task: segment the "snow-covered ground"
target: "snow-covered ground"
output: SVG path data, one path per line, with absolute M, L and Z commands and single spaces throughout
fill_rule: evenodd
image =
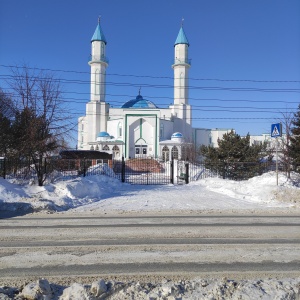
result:
M 104 175 L 95 175 L 66 180 L 59 180 L 47 183 L 42 187 L 32 184 L 0 178 L 0 209 L 3 218 L 4 214 L 17 215 L 41 211 L 60 212 L 64 211 L 89 212 L 93 211 L 109 213 L 152 212 L 170 213 L 176 211 L 186 212 L 190 211 L 231 210 L 257 210 L 285 208 L 296 209 L 300 207 L 300 174 L 293 173 L 290 180 L 283 174 L 279 174 L 279 186 L 276 185 L 276 175 L 273 171 L 245 181 L 234 181 L 217 178 L 207 178 L 185 185 L 133 185 L 122 183 L 117 179 Z
M 218 211 L 226 213 L 240 211 L 290 213 L 299 215 L 300 209 L 300 175 L 293 173 L 290 180 L 283 174 L 279 174 L 279 186 L 276 185 L 276 176 L 275 172 L 271 172 L 245 181 L 238 182 L 216 178 L 207 178 L 185 185 L 171 185 L 157 186 L 131 185 L 122 183 L 118 180 L 106 175 L 95 175 L 62 181 L 58 179 L 47 183 L 42 187 L 26 182 L 21 182 L 0 178 L 0 217 L 9 217 L 32 213 L 59 212 L 65 214 L 133 214 L 137 212 L 147 214 L 206 213 Z M 74 284 L 70 287 L 51 284 L 44 280 L 33 282 L 19 290 L 2 286 L 0 281 L 0 299 L 14 299 L 14 294 L 23 292 L 23 297 L 27 293 L 34 295 L 32 299 L 81 299 L 135 299 L 300 299 L 300 278 L 287 278 L 283 280 L 267 279 L 237 281 L 224 279 L 197 279 L 190 281 L 151 283 L 132 282 L 128 283 L 101 281 L 87 285 Z

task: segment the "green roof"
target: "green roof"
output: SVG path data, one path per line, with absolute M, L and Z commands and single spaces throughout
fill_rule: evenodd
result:
M 189 43 L 187 38 L 183 29 L 183 27 L 180 28 L 180 29 L 176 40 L 174 46 L 178 44 L 187 44 L 189 47 Z

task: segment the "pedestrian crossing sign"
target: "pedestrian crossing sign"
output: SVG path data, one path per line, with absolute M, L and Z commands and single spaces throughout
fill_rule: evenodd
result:
M 278 137 L 282 136 L 282 124 L 280 123 L 276 123 L 278 124 L 272 124 L 271 127 L 271 137 Z

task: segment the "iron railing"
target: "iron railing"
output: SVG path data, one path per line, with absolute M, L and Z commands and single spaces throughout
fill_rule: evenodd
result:
M 105 175 L 132 184 L 147 184 L 151 185 L 158 184 L 168 184 L 187 183 L 210 177 L 219 177 L 224 179 L 239 180 L 244 180 L 267 172 L 276 170 L 276 166 L 274 162 L 260 163 L 247 162 L 235 163 L 222 163 L 214 164 L 201 162 L 192 162 L 176 160 L 170 161 L 164 161 L 152 158 L 139 158 L 124 160 L 69 159 L 53 158 L 45 158 L 35 163 L 29 159 L 10 159 L 0 158 L 0 176 L 9 179 L 15 178 L 27 180 L 37 180 L 39 171 L 39 178 L 48 179 L 52 181 L 57 180 L 64 180 L 80 176 Z M 287 172 L 294 169 L 283 164 L 279 164 L 277 169 L 281 172 Z
M 99 55 L 94 56 L 96 55 L 90 55 L 89 58 L 89 62 L 104 62 L 108 64 L 109 62 L 109 61 L 108 57 L 107 57 L 103 55 L 99 56 Z
M 172 65 L 179 64 L 186 64 L 191 65 L 191 61 L 193 60 L 186 58 L 188 59 L 180 58 L 182 59 L 176 58 L 172 60 Z

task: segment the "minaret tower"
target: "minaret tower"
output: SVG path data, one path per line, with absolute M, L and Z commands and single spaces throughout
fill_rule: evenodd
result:
M 173 112 L 175 129 L 179 131 L 183 134 L 185 138 L 189 139 L 191 134 L 191 108 L 189 104 L 188 97 L 188 75 L 189 69 L 191 65 L 188 57 L 188 53 L 189 43 L 187 38 L 183 29 L 183 20 L 174 46 L 174 63 L 172 67 L 174 71 L 174 105 L 171 107 Z
M 93 36 L 91 40 L 91 47 L 92 45 L 91 53 L 91 57 L 89 63 L 91 67 L 91 101 L 96 101 L 105 102 L 105 89 L 106 73 L 106 69 L 108 65 L 108 60 L 106 56 L 106 45 L 107 43 L 103 32 L 100 25 L 100 17 L 99 17 L 97 26 Z
M 107 122 L 109 111 L 109 104 L 105 102 L 106 88 L 106 69 L 108 65 L 108 60 L 106 56 L 106 46 L 107 42 L 105 38 L 104 34 L 100 25 L 100 17 L 98 18 L 98 24 L 94 33 L 91 40 L 91 54 L 90 61 L 88 62 L 91 68 L 90 101 L 86 105 L 87 129 L 86 133 L 87 139 L 87 143 L 96 141 L 97 136 L 99 132 L 107 130 Z

